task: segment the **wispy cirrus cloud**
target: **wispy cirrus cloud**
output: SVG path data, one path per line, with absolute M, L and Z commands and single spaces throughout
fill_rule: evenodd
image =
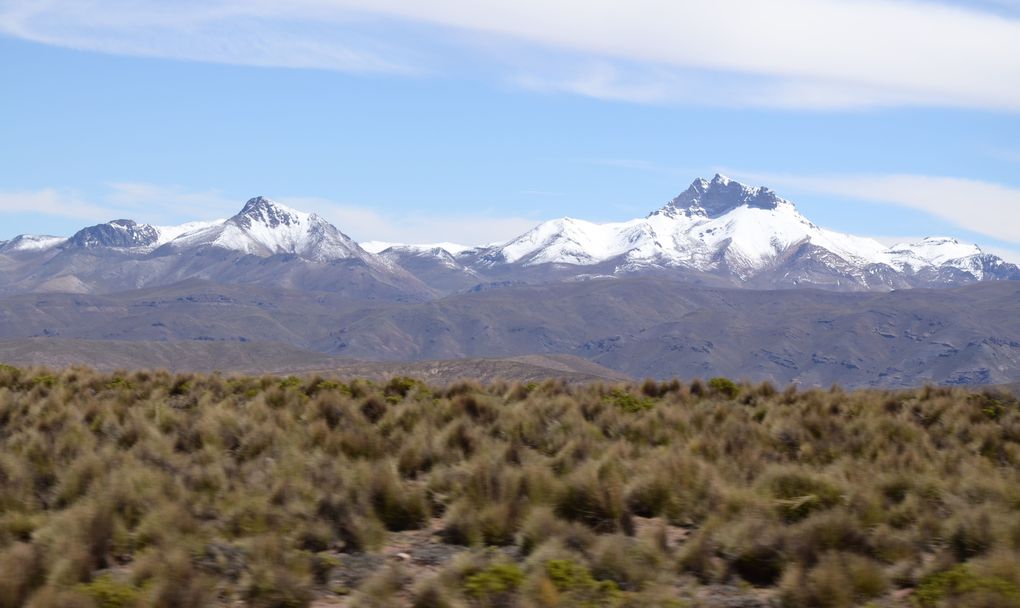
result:
M 103 53 L 265 67 L 320 69 L 353 72 L 380 72 L 413 73 L 418 70 L 409 63 L 411 54 L 401 47 L 380 37 L 367 35 L 357 28 L 359 21 L 346 13 L 297 6 L 291 11 L 285 10 L 285 3 L 236 2 L 228 0 L 165 2 L 121 0 L 8 0 L 0 3 L 0 33 L 40 43 Z
M 960 3 L 913 0 L 787 0 L 778 3 L 752 0 L 635 0 L 625 3 L 602 0 L 435 0 L 427 3 L 416 0 L 213 0 L 166 3 L 149 0 L 4 0 L 0 5 L 0 33 L 49 44 L 104 52 L 253 65 L 380 72 L 460 70 L 485 78 L 492 76 L 527 88 L 629 102 L 828 109 L 883 106 L 942 106 L 1020 110 L 1020 17 L 1010 8 L 1012 0 Z

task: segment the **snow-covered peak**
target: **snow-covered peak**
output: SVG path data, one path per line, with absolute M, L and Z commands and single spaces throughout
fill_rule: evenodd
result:
M 154 227 L 147 224 L 139 224 L 132 220 L 126 219 L 120 219 L 84 228 L 67 240 L 67 244 L 72 247 L 85 248 L 105 247 L 116 248 L 125 248 L 148 247 L 157 243 L 159 239 L 159 231 Z
M 308 223 L 312 215 L 295 210 L 263 196 L 258 196 L 248 200 L 240 212 L 230 220 L 245 228 L 250 228 L 255 224 L 261 224 L 270 228 L 277 228 L 282 226 L 290 227 Z
M 664 207 L 646 218 L 614 223 L 600 224 L 569 218 L 547 221 L 526 233 L 496 248 L 497 255 L 489 254 L 483 259 L 529 265 L 548 263 L 559 264 L 590 265 L 615 260 L 625 268 L 644 266 L 683 266 L 705 271 L 723 265 L 743 271 L 767 266 L 783 252 L 799 243 L 817 240 L 841 252 L 865 250 L 870 257 L 884 248 L 876 242 L 850 242 L 817 227 L 797 212 L 794 206 L 766 188 L 745 186 L 722 175 L 716 175 L 712 180 L 698 179 L 684 192 Z
M 547 263 L 562 264 L 589 265 L 622 255 L 634 249 L 640 249 L 649 241 L 650 235 L 646 223 L 642 220 L 619 223 L 600 224 L 572 218 L 563 218 L 544 222 L 526 233 L 498 247 L 502 260 L 508 263 L 522 262 L 531 265 Z
M 651 214 L 675 218 L 682 217 L 693 218 L 702 217 L 717 218 L 743 206 L 766 210 L 776 209 L 782 207 L 793 211 L 793 204 L 781 198 L 773 191 L 764 187 L 749 187 L 718 174 L 710 181 L 699 178 L 692 183 L 689 188 L 661 208 Z
M 174 238 L 169 241 L 169 245 L 177 249 L 201 246 L 210 246 L 263 257 L 281 254 L 291 254 L 315 261 L 329 261 L 369 255 L 352 240 L 327 221 L 315 214 L 295 210 L 265 197 L 260 196 L 248 200 L 239 213 L 225 221 L 182 231 Z
M 934 266 L 940 266 L 945 263 L 970 257 L 983 255 L 983 251 L 975 244 L 961 243 L 958 239 L 950 237 L 928 237 L 919 242 L 913 243 L 901 243 L 888 248 L 891 254 L 904 257 L 915 256 Z

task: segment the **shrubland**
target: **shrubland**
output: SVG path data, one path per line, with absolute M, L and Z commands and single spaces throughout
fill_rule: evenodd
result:
M 594 385 L 459 382 L 439 388 L 401 377 L 382 383 L 314 377 L 232 377 L 139 371 L 108 374 L 77 368 L 58 370 L 0 368 L 0 608 L 251 605 L 256 607 L 347 606 L 481 607 L 778 606 L 802 607 L 915 606 L 1020 607 L 1020 403 L 999 391 L 928 387 L 905 391 L 801 390 L 723 380 Z

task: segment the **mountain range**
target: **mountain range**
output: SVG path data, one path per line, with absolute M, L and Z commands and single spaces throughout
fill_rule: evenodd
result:
M 811 287 L 841 290 L 882 290 L 898 288 L 962 285 L 985 280 L 1020 279 L 1019 267 L 951 237 L 933 237 L 887 247 L 877 241 L 823 229 L 804 217 L 793 204 L 765 187 L 749 187 L 717 174 L 711 181 L 699 179 L 678 196 L 646 217 L 625 222 L 600 224 L 569 218 L 547 221 L 509 242 L 478 248 L 435 246 L 366 244 L 367 248 L 413 271 L 434 285 L 465 287 L 481 278 L 533 282 L 597 277 L 652 275 L 718 285 L 759 288 Z
M 354 297 L 418 301 L 490 284 L 541 283 L 602 277 L 655 276 L 717 286 L 764 288 L 810 287 L 841 290 L 883 290 L 914 287 L 956 286 L 987 280 L 1020 279 L 1020 268 L 974 246 L 945 236 L 887 247 L 874 240 L 830 231 L 811 222 L 791 203 L 765 187 L 748 187 L 717 174 L 711 181 L 699 179 L 678 196 L 645 217 L 624 222 L 598 224 L 569 217 L 545 222 L 507 242 L 477 248 L 453 244 L 419 245 L 367 243 L 364 248 L 320 216 L 291 209 L 261 196 L 249 200 L 237 215 L 225 220 L 156 227 L 123 218 L 85 228 L 68 238 L 22 235 L 0 245 L 0 293 L 58 292 L 101 293 L 170 284 L 190 277 L 226 283 L 259 283 L 291 288 L 346 293 Z
M 603 224 L 567 218 L 545 222 L 509 241 L 490 245 L 357 243 L 323 218 L 256 196 L 230 219 L 158 227 L 123 218 L 84 228 L 69 237 L 22 235 L 0 244 L 0 335 L 9 353 L 40 353 L 40 362 L 59 361 L 60 340 L 79 357 L 94 343 L 98 361 L 166 361 L 169 353 L 187 353 L 194 365 L 232 364 L 211 346 L 229 342 L 246 369 L 367 369 L 356 360 L 400 362 L 460 359 L 501 361 L 485 369 L 522 369 L 505 357 L 562 356 L 581 358 L 612 372 L 583 371 L 593 377 L 614 373 L 650 377 L 723 375 L 816 385 L 905 386 L 921 383 L 1005 383 L 1020 380 L 1020 268 L 974 246 L 943 236 L 888 247 L 872 239 L 838 233 L 813 224 L 794 205 L 767 188 L 746 186 L 719 175 L 694 181 L 684 192 L 641 219 Z M 142 357 L 125 343 L 150 344 L 153 357 Z M 190 342 L 188 349 L 166 350 L 166 342 Z
M 422 300 L 433 296 L 434 291 L 388 259 L 369 253 L 327 221 L 314 214 L 297 211 L 263 197 L 250 199 L 237 214 L 225 220 L 189 223 L 177 226 L 155 226 L 122 219 L 84 228 L 68 238 L 22 235 L 0 245 L 0 294 L 49 292 L 106 293 L 170 284 L 189 278 L 225 283 L 270 285 L 300 290 L 338 292 L 360 299 Z

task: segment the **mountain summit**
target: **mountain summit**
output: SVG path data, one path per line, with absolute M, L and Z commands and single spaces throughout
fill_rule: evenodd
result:
M 776 209 L 780 204 L 793 205 L 766 187 L 748 187 L 717 173 L 712 180 L 698 179 L 693 182 L 690 187 L 652 215 L 660 214 L 669 217 L 679 216 L 716 218 L 726 214 L 742 206 L 766 210 Z
M 295 255 L 312 261 L 323 262 L 370 256 L 351 239 L 326 220 L 315 214 L 298 211 L 263 196 L 258 196 L 248 200 L 239 213 L 225 221 L 191 233 L 187 233 L 170 242 L 174 248 L 191 248 L 205 246 L 236 251 L 262 257 L 284 254 Z
M 118 219 L 109 222 L 88 227 L 77 232 L 67 242 L 67 246 L 78 247 L 110 247 L 119 248 L 142 247 L 150 246 L 158 242 L 160 234 L 156 228 L 147 224 L 139 224 L 132 220 L 126 219 Z
M 273 228 L 280 226 L 289 226 L 299 223 L 303 217 L 307 217 L 308 214 L 302 213 L 263 196 L 258 196 L 248 200 L 240 212 L 232 219 L 245 227 L 249 227 L 253 223 L 261 223 Z

